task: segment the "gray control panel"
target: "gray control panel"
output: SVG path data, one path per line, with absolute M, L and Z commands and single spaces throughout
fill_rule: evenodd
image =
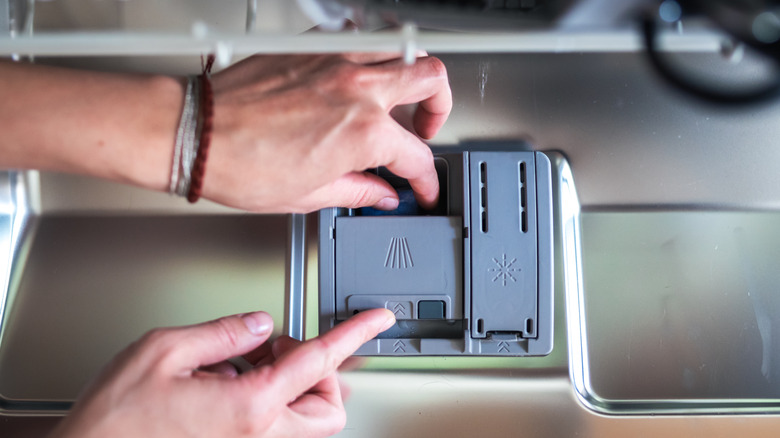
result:
M 320 332 L 325 331 L 363 310 L 385 307 L 396 314 L 397 324 L 358 350 L 361 355 L 465 355 L 528 356 L 550 354 L 553 346 L 553 261 L 551 165 L 546 155 L 528 149 L 527 144 L 476 144 L 434 149 L 441 191 L 440 202 L 434 211 L 424 211 L 417 206 L 407 182 L 388 173 L 379 171 L 399 192 L 401 204 L 395 212 L 380 212 L 370 208 L 354 209 L 325 209 L 320 212 L 319 238 Z

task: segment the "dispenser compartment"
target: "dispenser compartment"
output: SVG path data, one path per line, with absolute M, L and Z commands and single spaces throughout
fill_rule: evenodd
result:
M 520 356 L 546 355 L 552 351 L 553 328 L 552 231 L 552 193 L 550 161 L 543 153 L 531 151 L 525 143 L 485 143 L 433 149 L 441 190 L 439 206 L 428 212 L 415 205 L 407 182 L 380 169 L 376 171 L 400 192 L 401 204 L 395 212 L 379 212 L 372 209 L 324 209 L 320 213 L 320 331 L 327 330 L 363 310 L 385 307 L 396 314 L 397 324 L 359 349 L 359 355 L 465 355 Z

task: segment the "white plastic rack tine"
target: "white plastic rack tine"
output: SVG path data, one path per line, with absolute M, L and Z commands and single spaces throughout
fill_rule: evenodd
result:
M 258 0 L 247 0 L 246 24 L 245 31 L 248 34 L 252 33 L 255 29 L 256 23 L 258 4 Z
M 405 23 L 402 27 L 401 31 L 402 39 L 402 51 L 404 63 L 408 65 L 411 65 L 415 63 L 418 49 L 417 48 L 416 39 L 418 32 L 417 26 L 413 23 Z
M 503 33 L 460 34 L 425 31 L 406 26 L 400 30 L 369 33 L 307 33 L 296 35 L 269 33 L 255 33 L 248 35 L 241 33 L 216 33 L 209 30 L 178 34 L 145 32 L 92 32 L 38 33 L 34 36 L 0 37 L 0 56 L 22 53 L 38 56 L 149 56 L 198 55 L 215 50 L 218 46 L 228 48 L 231 56 L 284 53 L 399 52 L 413 56 L 418 49 L 439 53 L 530 53 L 635 52 L 643 49 L 641 38 L 634 30 L 558 32 L 552 30 Z M 722 45 L 721 35 L 707 31 L 689 31 L 683 35 L 664 33 L 660 39 L 661 50 L 695 52 L 720 52 Z

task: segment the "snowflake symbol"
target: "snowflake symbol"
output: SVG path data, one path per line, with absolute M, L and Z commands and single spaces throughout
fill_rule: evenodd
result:
M 495 272 L 495 277 L 491 280 L 494 282 L 501 280 L 502 282 L 502 286 L 506 286 L 508 279 L 515 283 L 518 280 L 511 274 L 522 270 L 519 268 L 513 268 L 512 266 L 516 259 L 517 258 L 513 258 L 509 261 L 507 261 L 507 255 L 503 254 L 501 262 L 495 258 L 491 258 L 496 265 L 496 267 L 487 269 L 490 272 Z

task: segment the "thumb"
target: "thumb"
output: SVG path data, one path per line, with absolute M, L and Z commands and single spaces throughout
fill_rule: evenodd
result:
M 255 312 L 246 314 L 230 316 L 201 324 L 174 329 L 178 334 L 177 355 L 179 359 L 176 365 L 186 370 L 216 363 L 227 359 L 245 354 L 265 343 L 271 334 L 273 327 L 273 320 L 266 312 Z
M 315 208 L 335 207 L 356 208 L 370 206 L 383 210 L 394 210 L 398 205 L 398 195 L 395 189 L 384 179 L 374 174 L 367 172 L 351 172 L 324 186 L 312 193 L 311 200 Z

